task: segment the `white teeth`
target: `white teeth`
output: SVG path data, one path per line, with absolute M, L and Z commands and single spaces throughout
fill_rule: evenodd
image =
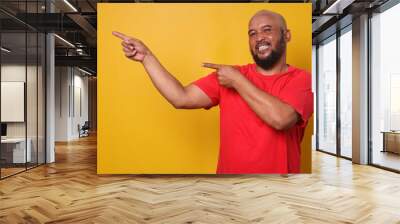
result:
M 259 47 L 258 50 L 261 51 L 269 49 L 269 46 L 265 45 L 263 45 Z

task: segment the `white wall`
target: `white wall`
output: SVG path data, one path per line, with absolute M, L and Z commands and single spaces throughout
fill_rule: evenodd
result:
M 25 87 L 25 82 L 6 82 L 2 81 L 0 89 L 1 89 L 1 108 L 3 108 L 1 111 L 1 122 L 24 122 L 25 118 L 24 117 Z
M 56 141 L 70 141 L 79 137 L 78 128 L 78 124 L 83 125 L 88 119 L 88 77 L 84 76 L 84 74 L 75 68 L 67 67 L 56 67 L 56 81 L 55 88 L 56 86 L 55 97 L 55 121 L 56 125 L 55 138 Z
M 74 137 L 78 137 L 79 133 L 77 128 L 78 124 L 83 125 L 85 121 L 88 121 L 88 77 L 86 76 L 84 77 L 80 75 L 83 74 L 79 72 L 77 76 L 76 71 L 78 70 L 75 70 L 74 81 L 74 98 L 75 102 L 74 107 L 75 113 L 73 113 L 72 126 L 72 133 L 71 133 Z M 81 111 L 78 110 L 80 109 Z
M 1 68 L 1 77 L 2 81 L 21 81 L 25 82 L 25 64 L 23 65 L 13 64 L 15 65 L 10 64 L 8 65 L 2 65 Z
M 68 141 L 68 131 L 69 127 L 68 123 L 69 111 L 69 85 L 70 81 L 69 68 L 65 67 L 56 67 L 55 70 L 55 141 Z

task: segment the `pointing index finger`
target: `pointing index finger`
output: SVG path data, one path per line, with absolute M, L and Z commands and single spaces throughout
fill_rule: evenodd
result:
M 203 67 L 205 67 L 215 69 L 219 69 L 224 65 L 209 63 L 203 63 Z
M 113 31 L 112 34 L 117 37 L 125 41 L 130 39 L 131 38 L 127 36 L 122 33 L 115 31 Z

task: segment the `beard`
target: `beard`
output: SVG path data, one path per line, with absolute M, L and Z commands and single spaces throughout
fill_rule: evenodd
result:
M 276 49 L 272 49 L 271 53 L 265 58 L 262 58 L 258 57 L 257 53 L 252 50 L 251 51 L 252 56 L 255 63 L 260 67 L 265 70 L 268 70 L 274 66 L 281 58 L 286 49 L 286 43 L 282 34 L 281 37 L 278 43 L 278 45 Z

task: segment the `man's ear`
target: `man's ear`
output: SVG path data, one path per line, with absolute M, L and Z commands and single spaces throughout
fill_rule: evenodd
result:
M 291 33 L 289 29 L 287 29 L 285 33 L 285 38 L 286 42 L 289 42 L 291 39 Z

